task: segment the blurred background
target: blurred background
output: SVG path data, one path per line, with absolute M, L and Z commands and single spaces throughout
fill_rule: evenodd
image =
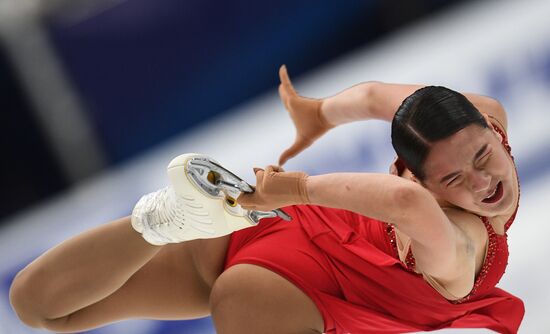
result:
M 511 256 L 507 273 L 499 285 L 524 299 L 527 311 L 520 333 L 550 332 L 550 320 L 544 313 L 550 307 L 549 272 L 543 267 L 550 250 L 544 236 L 550 231 L 546 200 L 550 183 L 550 116 L 547 106 L 550 101 L 550 2 L 546 0 L 503 0 L 463 1 L 459 0 L 283 1 L 269 2 L 241 1 L 219 2 L 164 0 L 51 0 L 45 3 L 31 0 L 0 0 L 0 144 L 2 159 L 0 166 L 0 333 L 39 333 L 20 324 L 9 305 L 8 290 L 15 273 L 44 251 L 72 235 L 129 213 L 141 195 L 166 185 L 165 167 L 173 156 L 190 151 L 209 154 L 252 183 L 252 167 L 273 163 L 294 138 L 293 126 L 277 97 L 278 67 L 285 63 L 301 95 L 320 98 L 329 96 L 359 82 L 371 80 L 444 85 L 457 90 L 480 93 L 499 99 L 508 111 L 510 139 L 522 182 L 521 208 L 509 238 Z M 335 129 L 285 166 L 288 170 L 299 169 L 314 174 L 336 171 L 386 171 L 393 156 L 389 135 L 389 124 L 373 121 L 347 125 Z M 214 333 L 210 318 L 190 321 L 168 321 L 130 320 L 98 329 L 90 333 Z M 443 331 L 484 333 L 488 330 Z

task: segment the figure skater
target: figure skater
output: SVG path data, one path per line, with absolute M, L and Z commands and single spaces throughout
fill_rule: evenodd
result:
M 183 154 L 168 165 L 169 187 L 141 197 L 131 215 L 79 234 L 46 252 L 18 273 L 9 292 L 13 308 L 26 325 L 58 332 L 82 331 L 128 318 L 189 319 L 211 315 L 218 333 L 398 333 L 453 328 L 486 328 L 502 333 L 516 333 L 524 313 L 523 301 L 495 286 L 505 271 L 508 256 L 507 233 L 518 209 L 519 183 L 506 132 L 508 122 L 502 105 L 490 97 L 461 93 L 442 87 L 364 82 L 333 96 L 319 100 L 302 97 L 295 92 L 284 66 L 280 71 L 280 96 L 297 129 L 295 143 L 281 155 L 279 165 L 255 170 L 257 184 L 253 188 L 211 158 L 200 154 Z M 351 121 L 378 119 L 391 122 L 391 140 L 397 155 L 389 174 L 367 173 L 339 173 L 310 176 L 303 172 L 286 172 L 279 166 L 312 144 L 315 140 L 334 127 Z

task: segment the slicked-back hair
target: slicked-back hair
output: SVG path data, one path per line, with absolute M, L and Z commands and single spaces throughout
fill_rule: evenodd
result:
M 448 88 L 437 86 L 427 86 L 416 91 L 404 100 L 393 118 L 391 132 L 392 144 L 398 156 L 412 173 L 421 181 L 425 181 L 424 163 L 434 142 L 447 138 L 473 123 L 487 129 L 488 125 L 483 116 L 465 96 Z

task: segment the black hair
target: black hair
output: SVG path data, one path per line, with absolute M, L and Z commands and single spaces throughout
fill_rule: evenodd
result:
M 421 181 L 425 181 L 424 163 L 428 155 L 430 148 L 434 142 L 447 138 L 471 124 L 476 124 L 484 128 L 488 127 L 485 118 L 465 96 L 448 88 L 437 86 L 427 86 L 416 91 L 404 100 L 393 118 L 391 132 L 392 144 L 398 156 L 412 173 Z

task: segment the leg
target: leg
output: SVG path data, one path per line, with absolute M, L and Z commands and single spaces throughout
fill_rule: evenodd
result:
M 12 286 L 10 297 L 15 310 L 24 322 L 31 326 L 44 328 L 58 332 L 79 331 L 96 327 L 115 321 L 134 317 L 168 319 L 181 319 L 201 317 L 209 314 L 208 301 L 211 283 L 222 270 L 228 241 L 228 237 L 206 240 L 199 240 L 153 248 L 132 230 L 126 218 L 83 234 L 60 245 L 36 260 L 19 274 Z M 199 270 L 195 263 L 202 263 Z
M 160 252 L 125 283 L 121 288 L 111 295 L 90 306 L 80 310 L 62 319 L 55 319 L 50 322 L 50 329 L 56 330 L 71 331 L 93 328 L 107 323 L 130 318 L 148 318 L 169 320 L 201 318 L 210 314 L 209 303 L 210 287 L 207 283 L 217 272 L 221 273 L 222 268 L 216 268 L 205 262 L 203 269 L 206 276 L 202 276 L 194 265 L 194 261 L 201 261 L 204 254 L 209 254 L 209 261 L 211 265 L 215 262 L 222 263 L 225 253 L 224 248 L 228 241 L 228 237 L 216 239 L 192 241 L 180 244 L 165 246 Z M 56 324 L 62 324 L 61 328 L 56 328 Z
M 129 317 L 141 317 L 165 319 L 178 319 L 202 316 L 209 314 L 208 302 L 211 286 L 222 271 L 229 235 L 232 231 L 252 226 L 252 222 L 241 207 L 237 206 L 238 212 L 227 213 L 225 194 L 217 183 L 216 178 L 233 174 L 225 170 L 216 174 L 208 167 L 196 170 L 204 179 L 199 187 L 190 181 L 189 176 L 196 175 L 188 172 L 190 159 L 209 160 L 201 155 L 187 154 L 174 159 L 167 168 L 173 185 L 142 197 L 135 206 L 132 216 L 109 223 L 72 238 L 47 252 L 31 263 L 16 276 L 10 290 L 10 301 L 21 320 L 30 326 L 60 331 L 82 330 Z M 196 240 L 203 238 L 216 238 L 207 240 Z M 175 245 L 165 244 L 183 242 Z
M 325 330 L 322 316 L 316 306 L 310 298 L 298 288 L 286 279 L 267 269 L 255 265 L 241 264 L 230 268 L 219 277 L 214 286 L 210 298 L 212 316 L 218 333 L 222 334 L 259 333 L 267 334 L 272 333 L 295 333 L 306 334 L 321 333 Z

